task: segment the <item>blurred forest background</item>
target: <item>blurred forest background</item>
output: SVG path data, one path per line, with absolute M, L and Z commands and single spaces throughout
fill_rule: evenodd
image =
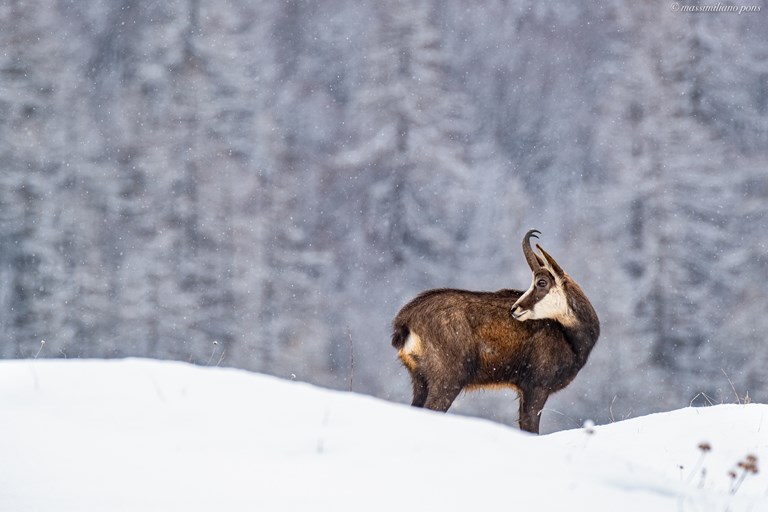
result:
M 588 364 L 569 388 L 550 399 L 542 421 L 544 431 L 578 426 L 585 417 L 602 422 L 664 409 L 744 398 L 768 402 L 768 5 L 759 0 L 760 13 L 679 13 L 668 2 L 363 0 L 279 1 L 221 0 L 4 0 L 0 12 L 0 357 L 149 357 L 234 366 L 408 403 L 411 386 L 389 343 L 391 317 L 414 294 L 429 287 L 528 288 L 531 278 L 519 245 L 529 227 L 543 231 L 541 243 L 584 288 L 600 315 L 604 331 Z M 515 393 L 489 390 L 464 396 L 453 409 L 512 423 L 516 418 Z

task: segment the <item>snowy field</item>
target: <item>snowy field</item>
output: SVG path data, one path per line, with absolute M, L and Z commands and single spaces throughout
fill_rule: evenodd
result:
M 760 466 L 768 457 L 768 406 L 755 404 L 691 408 L 538 437 L 482 420 L 433 413 L 354 394 L 336 392 L 241 371 L 144 360 L 106 361 L 22 361 L 0 362 L 0 512 L 125 511 L 368 511 L 372 510 L 575 511 L 768 511 L 768 479 L 763 471 L 754 475 L 737 464 L 752 453 Z M 709 443 L 711 451 L 700 450 L 700 443 Z

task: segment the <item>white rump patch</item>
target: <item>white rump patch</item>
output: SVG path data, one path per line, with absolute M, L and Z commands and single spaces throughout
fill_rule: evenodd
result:
M 403 347 L 398 352 L 400 358 L 407 368 L 412 369 L 417 366 L 416 360 L 414 356 L 420 355 L 422 350 L 421 343 L 421 339 L 417 334 L 410 332 Z
M 407 354 L 419 353 L 421 345 L 421 340 L 419 336 L 414 332 L 410 332 L 408 337 L 403 347 L 399 352 Z

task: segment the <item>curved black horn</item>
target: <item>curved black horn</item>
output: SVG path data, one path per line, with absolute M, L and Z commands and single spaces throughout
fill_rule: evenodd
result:
M 523 252 L 530 268 L 534 273 L 541 268 L 541 266 L 537 258 L 530 245 L 530 237 L 538 238 L 537 234 L 541 234 L 541 232 L 535 229 L 533 229 L 528 231 L 524 237 L 522 244 Z

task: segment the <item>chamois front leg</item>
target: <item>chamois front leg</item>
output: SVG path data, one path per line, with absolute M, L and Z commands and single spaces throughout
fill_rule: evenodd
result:
M 520 403 L 519 412 L 519 425 L 521 430 L 537 434 L 539 433 L 540 415 L 543 408 L 548 397 L 548 392 L 538 389 L 536 390 L 521 390 L 519 398 Z

